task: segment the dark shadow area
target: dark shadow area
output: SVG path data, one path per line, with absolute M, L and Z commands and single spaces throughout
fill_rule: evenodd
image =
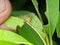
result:
M 15 0 L 10 0 L 12 4 L 13 10 L 19 10 L 17 11 L 25 9 L 27 7 L 23 7 L 27 5 L 25 4 L 29 1 L 27 0 L 17 0 L 19 1 Z
M 25 10 L 33 12 L 36 12 L 33 5 L 32 4 L 31 0 L 17 0 L 19 1 L 15 0 L 10 0 L 12 4 L 13 10 L 18 10 L 16 11 Z M 21 3 L 20 4 L 20 2 L 21 2 Z
M 39 8 L 40 13 L 43 19 L 44 25 L 47 25 L 48 23 L 48 21 L 45 15 L 46 7 L 46 0 L 38 0 Z
M 60 45 L 60 38 L 57 37 L 57 34 L 55 30 L 53 37 L 53 40 L 57 42 L 58 45 Z

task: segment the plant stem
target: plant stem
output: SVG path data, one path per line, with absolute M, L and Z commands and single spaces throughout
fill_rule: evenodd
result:
M 50 45 L 49 42 L 47 34 L 46 35 L 46 39 L 47 45 Z
M 38 10 L 39 9 L 36 9 L 38 16 L 41 22 L 43 23 L 43 21 L 41 15 Z
M 49 36 L 50 40 L 50 45 L 53 45 L 52 36 L 51 35 Z

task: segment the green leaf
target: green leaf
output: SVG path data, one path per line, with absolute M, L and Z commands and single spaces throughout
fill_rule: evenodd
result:
M 37 0 L 32 0 L 32 2 L 37 12 L 38 8 L 38 4 Z
M 59 13 L 59 17 L 57 27 L 56 29 L 57 35 L 60 39 L 60 11 Z
M 47 9 L 46 12 L 46 16 L 48 20 L 48 24 L 45 29 L 46 29 L 47 33 L 51 36 L 52 36 L 55 30 L 57 23 L 59 15 L 59 0 L 46 0 L 47 7 L 46 5 Z M 48 29 L 48 30 L 47 31 L 47 29 Z
M 33 28 L 36 32 L 37 34 L 38 32 L 38 34 L 44 43 L 45 43 L 45 36 L 46 36 L 44 31 L 43 28 L 42 23 L 41 22 L 35 14 L 27 11 L 16 11 L 12 13 L 12 15 L 17 16 L 16 14 L 18 14 L 18 17 L 22 18 L 25 22 Z
M 19 17 L 24 20 L 24 21 L 29 23 L 29 24 L 35 28 L 37 29 L 35 30 L 39 30 L 39 31 L 44 38 L 45 38 L 44 34 L 45 35 L 43 31 L 43 27 L 41 22 L 35 14 L 31 12 L 27 11 L 15 11 L 11 14 L 18 17 Z M 17 15 L 16 16 L 16 14 L 17 14 Z M 27 21 L 27 19 L 28 19 L 28 20 Z M 31 21 L 28 21 L 29 20 Z M 39 25 L 38 26 L 38 24 L 39 24 Z
M 40 20 L 43 22 L 42 19 L 41 14 L 39 12 L 38 8 L 38 4 L 37 0 L 31 0 L 34 6 L 34 8 L 35 8 Z
M 35 45 L 43 45 L 44 44 L 37 33 L 36 32 L 33 28 L 26 23 L 22 26 L 24 27 L 18 28 L 18 30 L 19 34 L 30 42 Z
M 11 16 L 8 20 L 5 20 L 7 21 L 3 24 L 12 29 L 17 29 L 15 28 L 19 25 L 21 28 L 23 26 L 24 22 L 23 20 L 17 17 L 15 17 Z
M 10 43 L 12 42 L 2 41 L 0 39 L 0 45 L 18 45 L 20 44 Z
M 26 40 L 26 39 L 21 36 L 18 35 L 18 34 L 5 30 L 0 30 L 0 34 L 1 38 L 0 36 L 0 41 L 5 41 L 14 43 L 19 44 L 30 44 L 28 45 L 32 44 Z

